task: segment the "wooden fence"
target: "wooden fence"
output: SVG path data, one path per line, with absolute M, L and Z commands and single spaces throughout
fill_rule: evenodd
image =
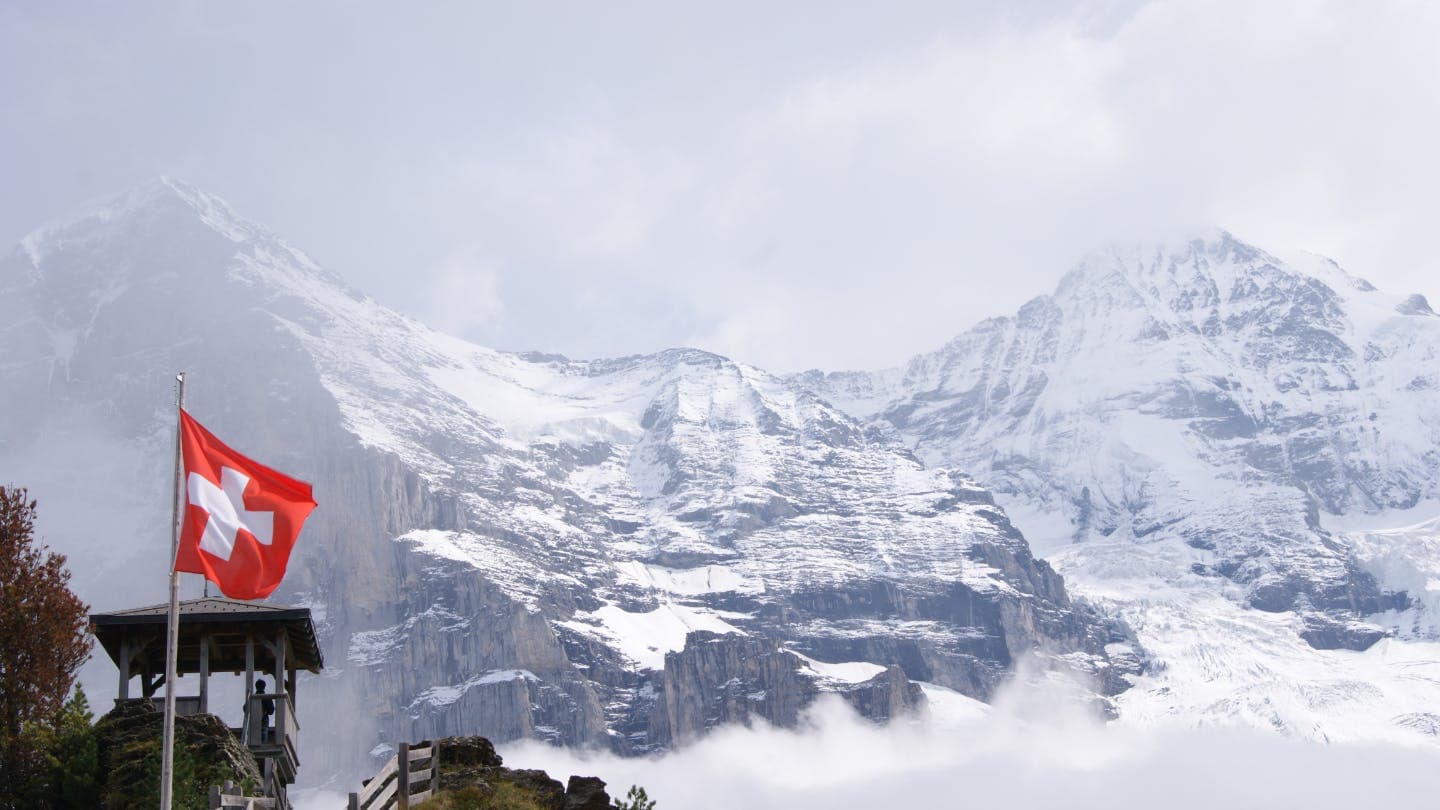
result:
M 399 748 L 371 779 L 364 781 L 361 791 L 349 793 L 348 810 L 386 810 L 390 808 L 409 808 L 420 804 L 432 797 L 439 790 L 439 746 L 427 740 L 413 745 L 402 743 Z

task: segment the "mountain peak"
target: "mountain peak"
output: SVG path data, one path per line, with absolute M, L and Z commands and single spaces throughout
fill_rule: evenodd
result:
M 192 219 L 229 240 L 238 243 L 270 235 L 268 229 L 237 214 L 225 200 L 178 179 L 162 175 L 142 182 L 123 192 L 94 199 L 68 214 L 48 222 L 21 239 L 20 248 L 37 268 L 57 240 L 67 239 L 81 231 L 126 231 L 139 222 L 185 219 Z
M 1071 275 L 1090 276 L 1104 276 L 1120 271 L 1126 276 L 1135 278 L 1165 273 L 1173 274 L 1178 268 L 1260 263 L 1281 263 L 1275 257 L 1218 227 L 1210 227 L 1177 235 L 1124 242 L 1114 241 L 1092 251 L 1080 259 Z

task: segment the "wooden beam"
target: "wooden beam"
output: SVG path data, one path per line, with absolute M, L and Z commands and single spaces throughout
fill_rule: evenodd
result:
M 247 745 L 251 743 L 250 734 L 252 723 L 249 708 L 251 704 L 249 696 L 253 693 L 254 671 L 254 641 L 248 634 L 245 641 L 245 679 L 242 690 L 244 695 L 244 709 L 242 717 L 243 727 L 242 738 Z
M 397 806 L 400 810 L 409 810 L 410 779 L 409 744 L 403 741 L 398 744 L 396 755 L 398 775 Z
M 199 677 L 200 681 L 199 690 L 199 711 L 203 714 L 208 714 L 208 681 L 210 673 L 209 666 L 209 650 L 208 638 L 202 636 L 200 643 Z
M 282 628 L 277 634 L 277 640 L 272 649 L 274 657 L 274 675 L 275 691 L 280 691 L 284 689 L 285 677 L 286 646 L 288 635 Z

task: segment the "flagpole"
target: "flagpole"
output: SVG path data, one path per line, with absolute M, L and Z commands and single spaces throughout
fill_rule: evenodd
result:
M 180 420 L 180 413 L 184 406 L 185 371 L 177 374 L 177 398 L 175 446 L 174 485 L 172 500 L 172 540 L 169 570 L 169 609 L 168 613 L 164 724 L 163 729 L 160 810 L 171 810 L 173 793 L 173 755 L 175 724 L 175 683 L 177 679 L 178 636 L 178 573 L 175 569 L 178 552 L 180 517 L 182 460 Z

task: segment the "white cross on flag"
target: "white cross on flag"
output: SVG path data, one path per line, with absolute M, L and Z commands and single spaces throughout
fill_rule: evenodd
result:
M 266 467 L 231 450 L 182 410 L 180 414 L 182 455 L 184 464 L 186 505 L 175 570 L 202 574 L 230 598 L 259 600 L 271 594 L 283 578 L 290 553 L 304 520 L 315 507 L 310 485 Z

